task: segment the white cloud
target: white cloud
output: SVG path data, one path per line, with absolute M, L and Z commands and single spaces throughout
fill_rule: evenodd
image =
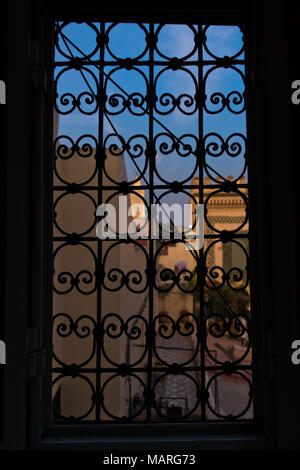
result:
M 193 50 L 194 44 L 194 34 L 192 30 L 189 26 L 185 25 L 167 25 L 162 28 L 159 34 L 159 40 L 157 45 L 159 50 L 164 54 L 170 57 L 182 57 L 188 54 Z

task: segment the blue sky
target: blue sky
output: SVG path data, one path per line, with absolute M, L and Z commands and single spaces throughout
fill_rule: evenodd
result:
M 138 24 L 120 24 L 114 27 L 108 22 L 105 29 L 110 28 L 109 50 L 120 58 L 135 57 L 145 50 L 145 33 Z M 166 25 L 160 30 L 158 47 L 163 55 L 180 58 L 193 51 L 194 45 L 194 33 L 192 28 L 197 32 L 197 26 L 190 27 L 186 25 Z M 160 76 L 157 80 L 156 94 L 160 97 L 164 93 L 171 93 L 176 97 L 183 93 L 193 96 L 195 92 L 195 85 L 191 75 L 195 75 L 197 80 L 197 67 L 187 65 L 185 70 L 169 71 L 159 74 L 165 67 L 162 65 L 155 67 L 155 76 Z M 242 46 L 242 33 L 237 26 L 210 26 L 206 32 L 208 49 L 217 57 L 232 56 L 238 53 Z M 203 119 L 204 134 L 215 132 L 220 134 L 225 140 L 232 133 L 241 133 L 246 136 L 246 113 L 234 114 L 225 109 L 220 113 L 212 115 L 204 112 Z M 237 72 L 229 68 L 220 68 L 213 70 L 213 65 L 204 66 L 203 73 L 208 75 L 205 91 L 209 99 L 212 93 L 219 92 L 226 95 L 235 89 L 242 93 L 244 89 L 243 80 Z M 87 133 L 97 136 L 98 122 L 98 113 L 93 111 L 93 106 L 86 106 L 92 113 L 87 116 L 76 110 L 65 116 L 59 115 L 59 135 L 66 134 L 76 140 L 81 135 Z M 167 181 L 182 180 L 189 177 L 195 165 L 195 156 L 180 157 L 174 153 L 170 155 L 162 155 L 159 151 L 156 159 L 158 171 Z M 96 44 L 96 33 L 89 25 L 72 23 L 64 28 L 63 32 L 86 54 L 93 60 L 98 59 L 98 51 L 93 54 Z M 163 116 L 155 112 L 156 117 L 178 137 L 186 133 L 198 136 L 198 112 L 187 116 L 177 109 L 169 115 Z M 121 114 L 110 117 L 117 131 L 127 140 L 132 135 L 140 133 L 148 135 L 148 115 L 135 117 L 127 110 Z M 122 69 L 113 73 L 112 77 L 127 93 L 138 92 L 145 96 L 146 88 L 144 77 L 138 71 Z M 218 158 L 207 156 L 207 163 L 224 176 L 232 175 L 237 178 L 245 165 L 242 155 L 233 158 L 225 154 Z M 78 71 L 72 69 L 62 75 L 58 83 L 59 98 L 64 93 L 73 93 L 77 96 L 89 89 Z M 98 75 L 97 68 L 90 64 L 84 72 L 93 91 L 97 92 L 97 85 L 91 73 Z M 130 158 L 125 155 L 127 174 L 129 180 L 133 179 L 137 172 Z M 114 84 L 108 81 L 107 96 L 121 92 Z M 109 122 L 105 118 L 104 127 L 105 136 L 113 132 Z M 57 49 L 54 57 L 57 61 L 66 60 Z M 166 132 L 156 123 L 153 128 L 155 133 Z M 148 78 L 148 68 L 140 65 L 139 70 Z M 63 42 L 60 39 L 59 44 L 63 53 L 69 54 Z M 105 60 L 114 60 L 113 56 L 106 49 Z M 208 60 L 213 58 L 203 49 L 203 59 Z M 105 72 L 110 73 L 116 66 L 106 65 Z M 74 56 L 81 56 L 77 49 L 70 46 Z M 135 160 L 142 169 L 144 157 Z M 188 60 L 198 60 L 197 51 Z M 57 66 L 55 72 L 55 77 L 64 67 Z M 155 52 L 155 60 L 165 60 Z M 238 65 L 238 69 L 243 72 L 243 65 Z M 142 58 L 148 60 L 148 51 Z M 215 109 L 215 105 L 209 104 L 209 109 Z M 243 59 L 245 54 L 241 53 L 238 58 Z M 148 25 L 144 23 L 144 28 L 148 29 Z M 164 110 L 163 105 L 158 108 Z M 99 28 L 95 22 L 94 27 Z

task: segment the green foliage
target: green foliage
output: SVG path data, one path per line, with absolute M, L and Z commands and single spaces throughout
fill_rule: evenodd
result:
M 250 299 L 247 290 L 242 288 L 243 285 L 235 283 L 231 288 L 226 282 L 222 287 L 219 282 L 215 282 L 208 287 L 204 285 L 204 292 L 205 314 L 220 314 L 227 317 L 232 317 L 232 311 L 236 314 L 245 314 L 249 316 L 249 307 Z M 193 277 L 189 284 L 190 284 L 191 288 L 195 288 L 197 280 L 196 275 L 194 270 Z M 194 292 L 195 300 L 196 302 L 198 299 L 199 292 L 197 288 Z

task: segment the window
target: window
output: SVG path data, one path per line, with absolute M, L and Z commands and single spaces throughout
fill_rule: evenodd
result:
M 256 316 L 252 310 L 249 274 L 249 218 L 248 205 L 247 76 L 244 26 L 243 22 L 223 23 L 200 16 L 183 22 L 137 21 L 119 21 L 112 16 L 77 22 L 56 18 L 52 24 L 54 34 L 53 71 L 53 163 L 53 265 L 54 277 L 52 303 L 53 337 L 53 358 L 48 376 L 54 381 L 51 392 L 48 380 L 46 392 L 53 403 L 47 417 L 50 424 L 116 424 L 186 422 L 201 423 L 240 422 L 248 426 L 257 419 L 253 398 L 252 322 Z M 139 211 L 133 215 L 140 230 L 146 227 L 152 203 L 189 205 L 190 210 L 179 223 L 182 239 L 176 240 L 172 231 L 169 239 L 133 239 L 99 240 L 96 234 L 97 208 L 103 202 L 111 204 L 121 213 L 119 196 L 124 196 L 127 205 L 139 203 Z M 204 247 L 192 250 L 187 249 L 187 236 L 193 225 L 196 204 L 204 204 Z M 169 215 L 172 228 L 175 223 L 173 215 Z

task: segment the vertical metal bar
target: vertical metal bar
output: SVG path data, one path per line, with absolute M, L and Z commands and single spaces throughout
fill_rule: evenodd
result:
M 201 395 L 201 420 L 206 421 L 206 405 L 204 400 L 205 382 L 205 348 L 206 334 L 204 308 L 204 284 L 205 280 L 204 273 L 205 268 L 204 261 L 205 261 L 204 254 L 205 248 L 203 243 L 203 247 L 199 251 L 198 279 L 199 285 L 199 304 L 200 344 L 200 375 L 201 381 L 200 385 Z M 204 129 L 203 106 L 202 100 L 204 96 L 204 92 L 203 88 L 204 84 L 203 79 L 203 50 L 202 41 L 198 43 L 198 82 L 199 92 L 198 123 L 199 151 L 198 157 L 199 169 L 199 204 L 204 204 L 204 191 L 203 187 L 204 183 L 204 162 L 205 156 L 204 145 Z M 198 34 L 200 34 L 202 39 L 202 29 L 203 27 L 202 22 L 198 22 Z M 204 242 L 205 240 L 205 233 L 204 235 Z
M 150 22 L 149 27 L 150 39 L 149 54 L 149 87 L 148 92 L 150 92 L 151 97 L 149 101 L 149 145 L 150 149 L 149 158 L 149 198 L 150 214 L 149 231 L 150 235 L 149 240 L 149 250 L 148 269 L 151 263 L 151 268 L 148 272 L 149 280 L 149 334 L 147 339 L 148 341 L 148 359 L 147 382 L 147 395 L 148 399 L 147 406 L 147 422 L 151 421 L 151 402 L 150 395 L 152 379 L 152 351 L 154 336 L 153 312 L 154 304 L 153 300 L 154 270 L 153 262 L 154 256 L 154 242 L 151 235 L 152 231 L 151 214 L 152 216 L 151 209 L 154 198 L 154 191 L 153 187 L 154 183 L 153 177 L 154 171 L 154 153 L 153 130 L 153 103 L 154 105 L 153 97 L 154 67 L 153 63 L 154 59 L 154 48 L 152 39 L 154 35 L 154 24 Z
M 104 85 L 103 73 L 104 67 L 104 62 L 105 44 L 104 40 L 105 30 L 105 24 L 102 20 L 99 25 L 101 40 L 99 54 L 100 58 L 99 69 L 99 93 L 98 128 L 98 153 L 97 157 L 98 177 L 98 206 L 102 203 L 103 168 L 103 157 L 105 150 L 103 147 L 103 129 L 104 113 L 103 113 L 105 104 L 103 99 L 104 93 L 103 87 Z M 96 403 L 96 420 L 98 423 L 101 419 L 101 411 L 99 397 L 100 397 L 101 383 L 101 375 L 100 371 L 101 363 L 101 347 L 102 341 L 100 335 L 100 327 L 102 315 L 101 301 L 102 297 L 102 288 L 99 275 L 99 266 L 102 262 L 102 242 L 98 238 L 97 243 L 98 257 L 97 255 L 98 265 L 96 268 L 97 276 L 96 274 L 97 290 L 97 325 L 96 370 L 97 368 L 96 377 L 96 394 L 97 398 Z

